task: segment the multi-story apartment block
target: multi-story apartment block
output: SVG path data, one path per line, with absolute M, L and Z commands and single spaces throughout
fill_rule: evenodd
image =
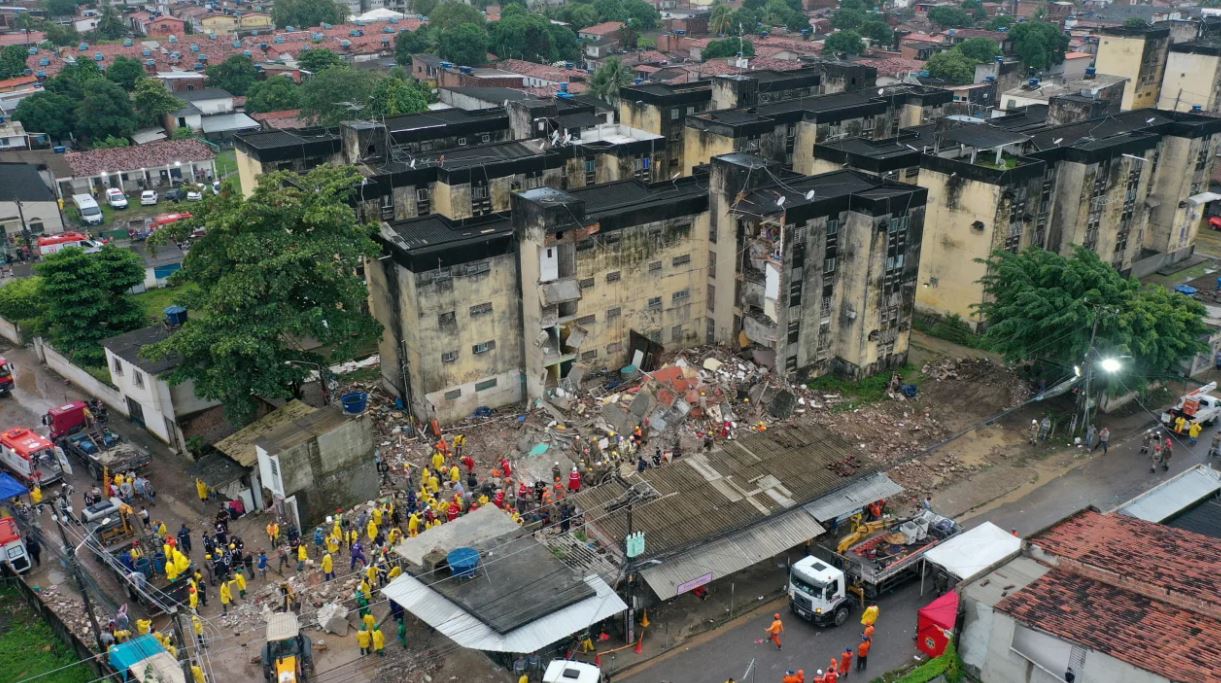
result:
M 1171 38 L 1170 28 L 1164 24 L 1136 27 L 1126 26 L 1105 28 L 1101 32 L 1095 62 L 1097 73 L 1126 78 L 1121 105 L 1122 110 L 1144 109 L 1158 106 Z

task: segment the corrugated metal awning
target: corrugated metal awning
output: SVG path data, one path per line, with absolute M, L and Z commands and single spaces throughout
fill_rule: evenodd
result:
M 413 576 L 404 574 L 382 589 L 382 593 L 462 647 L 484 651 L 529 654 L 575 634 L 606 618 L 623 612 L 627 607 L 606 582 L 596 576 L 585 577 L 585 582 L 597 594 L 561 608 L 546 616 L 502 634 L 496 631 Z
M 718 540 L 701 545 L 697 548 L 666 559 L 661 564 L 644 568 L 641 573 L 645 580 L 661 600 L 666 600 L 741 570 L 825 533 L 824 528 L 803 509 L 794 509 Z
M 1202 465 L 1197 465 L 1129 501 L 1118 508 L 1120 513 L 1150 522 L 1160 523 L 1209 496 L 1221 490 L 1221 473 Z
M 877 473 L 862 478 L 839 490 L 818 499 L 803 506 L 804 510 L 821 522 L 827 522 L 855 512 L 872 502 L 880 499 L 892 497 L 902 492 L 903 488 L 894 482 L 885 473 Z

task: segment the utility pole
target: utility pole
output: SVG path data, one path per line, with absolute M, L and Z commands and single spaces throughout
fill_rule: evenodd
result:
M 633 493 L 629 490 L 627 504 L 627 535 L 624 540 L 625 560 L 625 570 L 628 583 L 628 605 L 626 625 L 625 629 L 628 643 L 633 643 L 635 639 L 634 617 L 635 595 L 635 588 L 633 572 L 634 559 L 627 547 L 634 530 L 633 517 Z
M 68 561 L 83 599 L 85 609 L 89 618 L 94 635 L 98 653 L 105 653 L 106 649 L 101 640 L 101 632 L 76 556 L 76 548 L 71 545 L 67 537 L 63 518 L 59 516 L 53 517 L 57 523 Z
M 179 650 L 183 655 L 180 662 L 186 681 L 192 680 L 188 644 L 180 621 L 181 613 L 177 606 L 174 606 L 170 613 L 176 637 L 179 644 Z M 199 652 L 199 644 L 197 641 L 193 644 L 197 652 Z
M 1092 323 L 1090 340 L 1085 356 L 1085 376 L 1083 396 L 1083 405 L 1082 424 L 1085 434 L 1088 434 L 1090 423 L 1090 395 L 1093 370 L 1093 364 L 1091 361 L 1091 356 L 1094 352 L 1094 347 L 1098 325 L 1099 311 L 1095 310 L 1094 318 Z M 1091 444 L 1087 443 L 1085 447 L 1090 448 Z

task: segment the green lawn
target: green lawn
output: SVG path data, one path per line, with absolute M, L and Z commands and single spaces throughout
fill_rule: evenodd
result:
M 834 375 L 825 375 L 808 382 L 807 386 L 812 390 L 830 394 L 840 394 L 844 400 L 835 404 L 832 409 L 838 411 L 851 410 L 861 406 L 883 400 L 886 396 L 886 391 L 890 378 L 891 372 L 883 372 L 858 380 L 854 380 Z M 910 364 L 898 369 L 904 383 L 918 384 L 921 377 L 919 370 Z
M 15 588 L 8 585 L 0 585 L 0 683 L 7 683 L 36 677 L 40 683 L 87 683 L 96 679 L 94 673 L 84 665 L 70 666 L 79 659 L 27 605 Z
M 184 294 L 190 292 L 193 285 L 185 285 L 178 287 L 170 287 L 151 289 L 139 294 L 133 295 L 133 299 L 141 305 L 150 323 L 157 323 L 162 321 L 164 317 L 164 309 L 170 305 L 181 304 Z
M 216 174 L 218 178 L 224 178 L 229 175 L 237 173 L 236 156 L 235 150 L 230 149 L 218 153 L 215 159 Z

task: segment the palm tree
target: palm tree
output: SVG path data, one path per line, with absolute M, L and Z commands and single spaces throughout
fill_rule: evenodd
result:
M 713 34 L 720 35 L 725 35 L 731 28 L 733 10 L 729 5 L 719 2 L 712 7 L 712 9 L 709 20 L 709 29 Z
M 610 57 L 594 74 L 590 83 L 590 91 L 599 98 L 611 103 L 617 102 L 619 95 L 619 89 L 629 84 L 632 80 L 631 73 L 618 57 Z

